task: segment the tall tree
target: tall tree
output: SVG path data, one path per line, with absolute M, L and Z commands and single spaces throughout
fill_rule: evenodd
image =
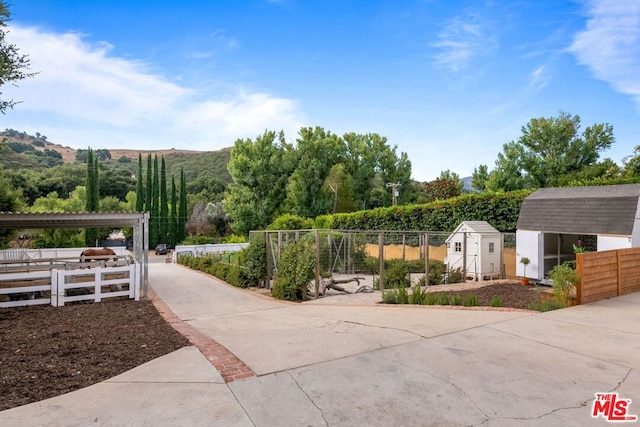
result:
M 168 201 L 166 177 L 166 168 L 164 156 L 163 155 L 161 159 L 160 182 L 160 198 L 159 215 L 160 219 L 159 228 L 159 243 L 167 243 L 169 238 L 168 233 L 169 233 L 168 208 Z
M 172 173 L 171 178 L 171 197 L 169 219 L 169 243 L 170 247 L 174 248 L 176 244 L 177 240 L 178 214 L 178 206 L 175 179 L 174 175 Z
M 288 180 L 286 206 L 291 213 L 304 217 L 312 218 L 330 212 L 333 204 L 333 196 L 330 192 L 322 191 L 323 185 L 332 167 L 341 162 L 345 152 L 345 146 L 343 140 L 338 136 L 326 131 L 322 127 L 309 128 L 300 129 L 295 152 L 296 164 L 295 169 Z
M 561 111 L 557 117 L 544 117 L 531 119 L 527 125 L 522 127 L 522 136 L 515 142 L 504 144 L 503 151 L 498 157 L 495 170 L 491 172 L 487 186 L 490 190 L 511 190 L 525 188 L 539 188 L 562 185 L 571 176 L 596 165 L 601 152 L 611 147 L 615 140 L 612 126 L 608 124 L 594 124 L 580 133 L 580 117 Z
M 11 44 L 6 41 L 5 37 L 7 33 L 7 24 L 11 19 L 11 15 L 8 9 L 6 1 L 0 1 L 0 86 L 6 83 L 10 83 L 16 86 L 16 82 L 35 75 L 35 73 L 28 72 L 30 64 L 28 56 L 22 55 L 16 45 Z M 0 113 L 5 113 L 7 109 L 11 109 L 17 102 L 13 100 L 0 100 Z
M 160 221 L 159 190 L 159 172 L 157 155 L 155 154 L 153 162 L 151 203 L 150 224 L 150 248 L 154 247 L 159 243 Z
M 143 181 L 143 173 L 142 158 L 139 152 L 138 159 L 138 170 L 136 178 L 137 179 L 136 188 L 136 203 L 135 210 L 138 212 L 144 212 L 145 195 Z
M 145 211 L 151 213 L 153 208 L 152 203 L 152 178 L 153 174 L 152 161 L 152 157 L 150 153 L 147 156 L 147 163 L 145 193 Z
M 250 230 L 263 229 L 278 215 L 280 207 L 286 196 L 285 187 L 291 168 L 285 153 L 290 149 L 284 138 L 284 134 L 266 130 L 263 135 L 256 138 L 255 142 L 250 139 L 238 139 L 235 143 L 231 154 L 231 158 L 227 166 L 233 181 L 229 186 L 225 199 L 225 210 L 233 219 L 232 227 L 235 232 L 241 234 L 247 234 Z
M 179 204 L 178 214 L 177 231 L 176 235 L 177 237 L 177 242 L 182 242 L 186 238 L 186 234 L 187 208 L 187 199 L 186 182 L 185 177 L 184 170 L 185 169 L 181 168 L 180 174 L 180 181 Z
M 99 187 L 98 159 L 94 157 L 94 152 L 90 147 L 88 150 L 86 180 L 86 189 L 87 193 L 86 197 L 85 208 L 86 212 L 99 212 L 99 200 L 100 202 Z M 85 243 L 89 246 L 95 246 L 99 237 L 100 230 L 96 228 L 89 228 L 85 230 Z

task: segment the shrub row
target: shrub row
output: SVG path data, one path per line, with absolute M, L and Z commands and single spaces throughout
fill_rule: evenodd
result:
M 392 304 L 406 304 L 429 305 L 446 305 L 469 306 L 479 306 L 480 302 L 477 296 L 473 294 L 467 294 L 464 296 L 454 293 L 442 293 L 444 292 L 432 293 L 428 292 L 423 288 L 417 285 L 412 288 L 412 293 L 408 292 L 406 287 L 398 287 L 385 292 L 383 296 L 383 303 Z M 494 307 L 501 307 L 503 304 L 501 298 L 496 295 L 491 300 L 490 305 Z
M 193 269 L 199 270 L 212 275 L 228 283 L 241 288 L 246 288 L 252 285 L 247 269 L 242 266 L 223 262 L 215 260 L 212 256 L 195 257 L 187 256 L 182 256 L 178 257 L 178 263 Z

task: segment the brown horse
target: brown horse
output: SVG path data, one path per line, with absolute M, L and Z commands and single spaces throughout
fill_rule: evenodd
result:
M 96 248 L 89 248 L 81 252 L 80 258 L 80 262 L 89 262 L 93 261 L 106 260 L 112 257 L 114 261 L 117 260 L 117 256 L 113 250 L 109 248 L 104 248 L 100 249 Z

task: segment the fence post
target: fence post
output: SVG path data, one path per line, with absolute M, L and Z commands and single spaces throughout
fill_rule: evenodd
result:
M 266 277 L 264 285 L 265 288 L 270 289 L 271 271 L 271 259 L 270 236 L 268 231 L 267 231 L 263 234 L 265 234 L 266 254 Z
M 425 286 L 429 286 L 430 285 L 429 280 L 429 237 L 428 233 L 425 233 L 423 240 L 424 250 L 423 248 L 424 253 L 425 267 Z
M 379 276 L 379 286 L 380 290 L 384 295 L 384 237 L 384 233 L 380 232 L 378 235 L 378 242 L 379 246 L 378 251 L 380 267 Z
M 577 252 L 576 257 L 576 272 L 580 280 L 576 287 L 576 303 L 579 305 L 583 304 L 582 303 L 582 283 L 581 279 L 582 275 L 582 254 Z
M 319 299 L 320 276 L 320 240 L 319 229 L 314 229 L 315 235 L 315 299 Z
M 50 297 L 52 306 L 57 307 L 58 305 L 58 271 L 57 269 L 53 269 L 52 271 L 51 269 L 51 295 Z

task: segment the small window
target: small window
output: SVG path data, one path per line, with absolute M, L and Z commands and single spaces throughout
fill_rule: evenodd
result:
M 494 253 L 495 246 L 494 242 L 490 242 L 489 244 L 489 248 L 488 249 L 489 253 Z
M 462 250 L 462 246 L 461 242 L 455 242 L 455 252 L 461 252 Z

